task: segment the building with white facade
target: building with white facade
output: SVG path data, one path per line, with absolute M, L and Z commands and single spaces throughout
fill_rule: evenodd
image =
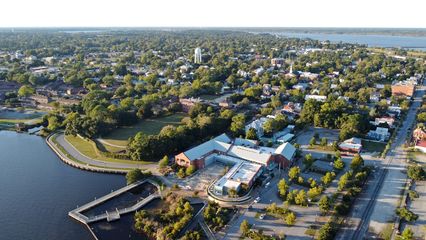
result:
M 194 62 L 197 64 L 201 64 L 202 62 L 202 53 L 201 48 L 196 48 L 194 52 Z

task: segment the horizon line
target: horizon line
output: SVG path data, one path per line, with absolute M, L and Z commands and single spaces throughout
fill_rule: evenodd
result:
M 398 29 L 409 30 L 426 30 L 426 27 L 359 27 L 361 26 L 353 27 L 335 27 L 331 26 L 327 27 L 315 27 L 303 26 L 305 27 L 297 26 L 0 26 L 0 29 L 43 29 L 66 28 L 102 28 L 106 29 L 117 28 L 129 29 L 134 28 L 174 28 L 178 29 L 185 28 L 204 29 L 213 28 L 219 28 L 225 29 L 223 28 L 244 29 L 246 28 L 251 29 L 264 28 L 268 29 L 272 29 L 276 28 L 280 29 L 385 29 L 394 30 Z

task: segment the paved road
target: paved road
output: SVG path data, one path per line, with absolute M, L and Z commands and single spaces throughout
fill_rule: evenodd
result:
M 378 172 L 373 173 L 373 178 L 368 182 L 367 189 L 363 192 L 355 203 L 348 219 L 348 226 L 341 230 L 335 239 L 363 239 L 369 230 L 379 233 L 389 222 L 393 222 L 395 218 L 395 209 L 399 201 L 401 192 L 405 184 L 406 174 L 402 172 L 405 168 L 406 164 L 406 153 L 403 146 L 406 140 L 407 135 L 410 131 L 415 120 L 417 110 L 420 106 L 422 97 L 424 94 L 424 86 L 416 90 L 413 104 L 410 108 L 406 118 L 402 124 L 392 145 L 390 151 L 383 162 Z
M 56 139 L 57 143 L 61 145 L 69 154 L 79 161 L 87 164 L 104 168 L 119 169 L 126 169 L 130 170 L 136 168 L 148 170 L 152 172 L 156 176 L 161 179 L 164 184 L 172 187 L 173 183 L 165 177 L 160 174 L 158 170 L 158 164 L 155 163 L 151 164 L 135 164 L 115 162 L 108 162 L 90 158 L 86 156 L 81 153 L 76 149 L 68 142 L 64 139 L 64 134 L 58 134 Z

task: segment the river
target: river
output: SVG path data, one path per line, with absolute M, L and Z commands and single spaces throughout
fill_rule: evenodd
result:
M 296 38 L 310 38 L 315 40 L 324 41 L 328 40 L 331 42 L 343 42 L 357 44 L 364 44 L 373 47 L 396 48 L 403 48 L 426 51 L 426 37 L 403 36 L 385 35 L 374 35 L 352 34 L 340 34 L 318 33 L 305 33 L 283 32 L 275 32 L 272 34 L 276 34 L 282 36 Z
M 68 212 L 76 207 L 108 193 L 125 185 L 125 180 L 124 176 L 88 172 L 76 169 L 64 164 L 50 149 L 41 137 L 7 131 L 0 131 L 0 240 L 92 240 L 90 233 L 84 226 L 68 217 Z

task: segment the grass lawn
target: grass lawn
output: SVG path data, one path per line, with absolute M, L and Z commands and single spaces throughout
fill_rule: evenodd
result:
M 152 162 L 135 161 L 118 159 L 104 156 L 99 153 L 96 147 L 94 142 L 90 140 L 85 140 L 81 138 L 76 136 L 76 137 L 68 135 L 66 135 L 65 138 L 68 142 L 72 145 L 82 154 L 90 158 L 103 161 L 116 162 L 122 163 L 137 164 L 151 163 Z
M 385 149 L 386 143 L 376 142 L 372 141 L 362 140 L 362 151 L 365 152 L 379 152 L 381 153 Z
M 140 121 L 136 124 L 131 126 L 126 127 L 122 127 L 113 131 L 107 136 L 102 139 L 112 145 L 106 146 L 109 144 L 103 144 L 105 148 L 114 147 L 113 145 L 122 146 L 126 146 L 128 141 L 129 137 L 133 137 L 136 133 L 140 132 L 144 132 L 146 134 L 158 134 L 164 126 L 169 125 L 179 125 L 181 120 L 187 115 L 181 113 L 177 113 L 162 117 L 149 119 L 145 119 Z

